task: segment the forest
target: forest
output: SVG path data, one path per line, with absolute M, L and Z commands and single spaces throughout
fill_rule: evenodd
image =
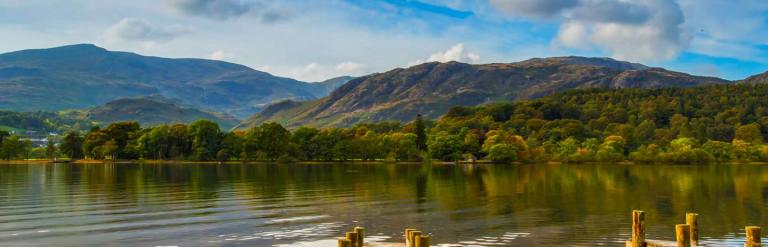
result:
M 432 160 L 453 161 L 485 160 L 499 163 L 557 161 L 566 162 L 655 162 L 693 164 L 717 162 L 743 162 L 768 161 L 768 146 L 763 141 L 768 132 L 768 85 L 718 85 L 692 88 L 638 89 L 588 89 L 568 91 L 539 99 L 489 104 L 473 107 L 454 107 L 443 117 L 435 121 L 419 118 L 404 124 L 395 121 L 361 124 L 346 128 L 318 128 L 305 127 L 289 130 L 277 123 L 266 123 L 248 130 L 224 131 L 214 122 L 201 120 L 188 124 L 160 125 L 142 128 L 138 122 L 117 122 L 104 127 L 94 127 L 86 133 L 72 131 L 63 136 L 60 145 L 51 144 L 33 153 L 47 157 L 67 157 L 73 159 L 232 161 L 236 160 L 283 161 L 339 161 L 354 160 L 417 161 Z M 0 159 L 29 158 L 32 149 L 17 137 L 0 133 Z

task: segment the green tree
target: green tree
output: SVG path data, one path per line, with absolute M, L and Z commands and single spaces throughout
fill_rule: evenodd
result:
M 318 145 L 314 140 L 320 131 L 318 129 L 307 127 L 300 127 L 293 132 L 291 136 L 291 143 L 297 144 L 297 149 L 296 158 L 303 160 L 312 160 L 317 159 Z
M 517 160 L 517 151 L 515 147 L 511 145 L 505 144 L 496 144 L 490 148 L 487 158 L 495 162 L 501 162 L 508 163 Z
M 55 141 L 53 136 L 48 136 L 47 140 L 46 149 L 46 157 L 50 159 L 55 160 L 57 157 L 57 149 Z
M 462 145 L 462 140 L 458 136 L 445 133 L 439 133 L 431 139 L 428 145 L 428 149 L 430 154 L 432 158 L 441 160 L 446 161 L 453 161 L 457 160 L 461 157 Z
M 217 123 L 207 120 L 198 120 L 189 125 L 188 129 L 191 141 L 192 159 L 202 161 L 213 160 L 217 151 L 219 150 L 222 138 L 222 134 Z
M 702 147 L 702 148 L 712 155 L 718 161 L 729 161 L 733 159 L 733 148 L 731 144 L 726 142 L 712 140 L 708 140 Z
M 61 150 L 65 155 L 71 159 L 81 159 L 84 157 L 83 152 L 83 148 L 84 138 L 79 133 L 75 131 L 71 131 L 66 134 L 62 141 L 61 146 Z
M 16 159 L 21 155 L 21 149 L 22 143 L 19 136 L 14 135 L 5 138 L 0 146 L 0 158 L 7 160 Z
M 414 133 L 416 136 L 416 144 L 419 149 L 423 151 L 427 151 L 427 137 L 425 124 L 423 118 L 421 114 L 418 114 L 415 121 L 414 126 Z
M 10 137 L 10 133 L 8 131 L 4 131 L 0 130 L 0 144 L 8 137 Z
M 291 133 L 278 123 L 271 122 L 269 123 L 265 123 L 257 127 L 252 128 L 248 133 L 246 146 L 250 153 L 262 153 L 265 158 L 273 161 L 278 159 L 279 157 L 288 153 L 291 135 Z
M 103 130 L 110 140 L 114 140 L 118 148 L 115 153 L 115 159 L 118 157 L 126 159 L 131 159 L 138 158 L 140 155 L 136 149 L 137 148 L 131 148 L 136 146 L 136 141 L 140 136 L 140 132 L 141 128 L 138 122 L 132 121 L 126 122 L 116 122 L 109 125 Z
M 106 159 L 117 160 L 118 158 L 117 154 L 118 156 L 119 147 L 116 140 L 109 140 L 99 147 L 98 150 L 103 158 Z
M 108 135 L 98 127 L 94 127 L 86 135 L 84 139 L 82 147 L 84 155 L 88 158 L 99 159 L 103 157 L 101 152 L 97 149 L 105 143 L 110 140 Z

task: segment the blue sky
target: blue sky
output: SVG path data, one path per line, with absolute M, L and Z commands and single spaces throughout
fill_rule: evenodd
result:
M 768 1 L 760 0 L 424 0 L 167 0 L 98 1 L 94 0 L 0 0 L 0 52 L 32 48 L 42 48 L 78 43 L 92 43 L 113 50 L 129 51 L 155 56 L 208 58 L 235 62 L 278 75 L 309 81 L 317 81 L 341 75 L 362 75 L 430 61 L 459 61 L 473 63 L 513 62 L 535 57 L 574 55 L 609 57 L 696 74 L 738 79 L 768 70 Z

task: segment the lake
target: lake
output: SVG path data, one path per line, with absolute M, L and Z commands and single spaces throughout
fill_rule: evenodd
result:
M 702 245 L 738 245 L 744 242 L 744 226 L 768 224 L 768 165 L 718 165 L 696 166 L 652 165 L 565 165 L 549 164 L 501 165 L 291 164 L 163 164 L 122 164 L 100 165 L 41 164 L 37 165 L 0 165 L 0 246 L 100 246 L 109 245 L 142 246 L 335 246 L 335 239 L 354 226 L 365 226 L 370 240 L 400 241 L 403 229 L 411 226 L 433 235 L 432 245 L 455 246 L 619 246 L 630 235 L 631 209 L 645 210 L 649 238 L 674 240 L 674 224 L 683 223 L 685 212 L 698 212 Z

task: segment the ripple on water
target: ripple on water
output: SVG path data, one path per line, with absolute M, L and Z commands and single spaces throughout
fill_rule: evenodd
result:
M 217 243 L 227 241 L 241 241 L 264 240 L 296 241 L 308 239 L 318 239 L 336 235 L 344 224 L 340 222 L 328 222 L 313 224 L 310 226 L 299 226 L 283 227 L 278 230 L 259 232 L 251 234 L 241 235 L 231 235 L 225 234 L 216 236 L 215 239 L 207 241 L 210 243 Z M 306 220 L 312 217 L 305 217 L 301 220 Z

